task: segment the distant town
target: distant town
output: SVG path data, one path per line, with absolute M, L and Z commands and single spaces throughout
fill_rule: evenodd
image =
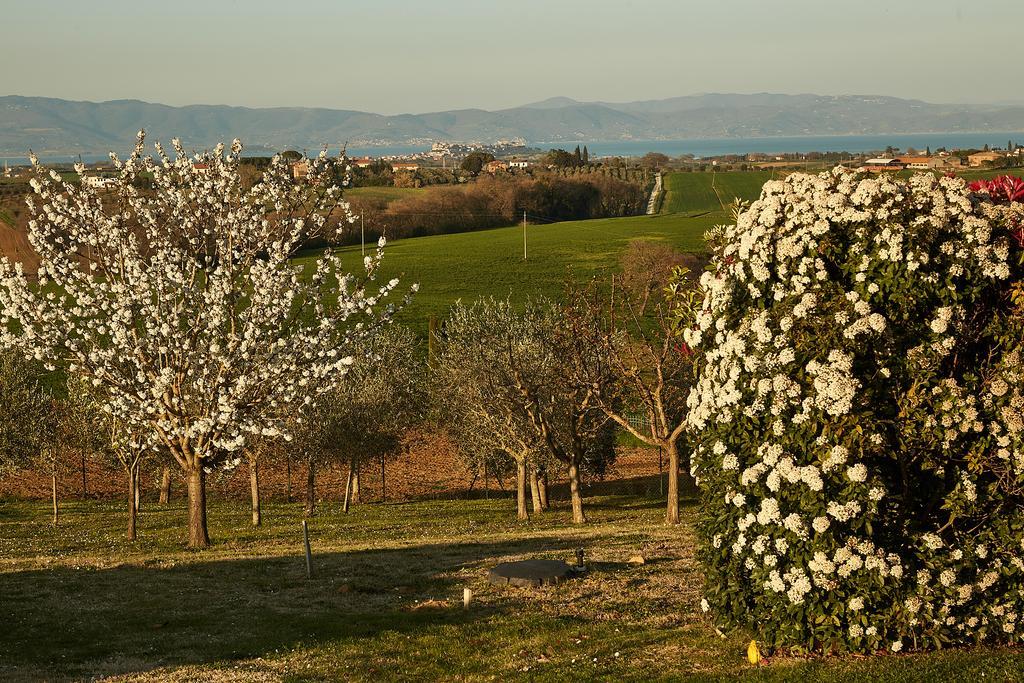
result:
M 1005 147 L 985 147 L 978 149 L 938 149 L 892 148 L 857 154 L 842 152 L 817 152 L 770 154 L 762 153 L 730 154 L 704 157 L 688 154 L 673 157 L 659 152 L 649 152 L 641 156 L 592 156 L 585 145 L 572 151 L 531 147 L 521 138 L 490 143 L 433 142 L 429 149 L 403 154 L 365 155 L 348 159 L 357 185 L 389 185 L 409 187 L 465 182 L 479 174 L 515 174 L 563 168 L 627 167 L 653 170 L 692 171 L 802 170 L 838 165 L 874 172 L 911 170 L 954 171 L 965 169 L 1010 168 L 1024 165 L 1024 148 L 1010 139 Z M 114 168 L 107 162 L 88 163 L 86 181 L 99 187 L 111 180 Z M 294 177 L 299 180 L 306 175 L 306 164 L 299 152 L 287 151 L 283 155 L 291 160 Z M 27 167 L 4 162 L 3 179 L 16 182 L 27 173 Z M 74 164 L 68 162 L 48 165 L 70 173 Z M 263 165 L 270 157 L 246 157 L 247 162 Z

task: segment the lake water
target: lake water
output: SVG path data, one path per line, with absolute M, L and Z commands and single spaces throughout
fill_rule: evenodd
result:
M 841 152 L 858 153 L 884 151 L 888 145 L 905 151 L 909 146 L 919 150 L 939 148 L 956 149 L 982 148 L 987 144 L 991 147 L 1005 147 L 1008 141 L 1024 145 L 1024 132 L 1003 131 L 976 133 L 938 133 L 826 136 L 763 137 L 757 138 L 718 138 L 679 140 L 617 140 L 609 141 L 591 140 L 546 142 L 534 141 L 526 143 L 531 147 L 543 149 L 560 148 L 572 150 L 577 144 L 587 146 L 591 156 L 641 156 L 648 152 L 660 152 L 673 157 L 685 154 L 704 157 L 732 154 L 740 155 L 752 152 L 770 154 L 818 152 Z M 427 145 L 394 144 L 374 147 L 349 148 L 350 156 L 376 156 L 409 154 L 429 150 Z M 45 157 L 41 160 L 48 163 L 64 163 L 77 160 L 77 157 Z M 107 160 L 107 155 L 81 155 L 86 163 Z M 6 159 L 11 165 L 26 163 L 25 157 L 0 157 L 0 164 Z

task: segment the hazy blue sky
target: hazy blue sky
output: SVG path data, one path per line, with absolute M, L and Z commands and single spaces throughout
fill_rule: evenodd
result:
M 0 73 L 0 93 L 95 100 L 133 98 L 176 105 L 202 103 L 256 106 L 319 106 L 393 113 L 475 107 L 497 110 L 561 94 L 578 99 L 620 101 L 661 98 L 700 92 L 763 92 L 894 95 L 943 102 L 1021 101 L 1019 47 L 1024 26 L 1024 0 L 507 0 L 131 0 L 2 0 L 0 17 L 5 55 Z

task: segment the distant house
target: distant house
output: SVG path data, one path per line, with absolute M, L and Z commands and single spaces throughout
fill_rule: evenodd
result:
M 308 162 L 304 160 L 292 162 L 291 167 L 294 180 L 300 180 L 305 178 L 308 174 Z
M 907 168 L 912 169 L 919 169 L 926 170 L 934 167 L 933 163 L 934 159 L 933 157 L 925 156 L 910 156 L 906 157 L 899 157 L 897 160 Z
M 501 160 L 496 159 L 489 162 L 484 166 L 484 170 L 492 174 L 501 171 L 507 170 L 509 166 L 508 162 Z
M 82 182 L 89 187 L 100 188 L 116 184 L 116 179 L 112 177 L 96 176 L 85 176 Z
M 985 152 L 980 152 L 967 156 L 969 166 L 974 167 L 979 167 L 985 165 L 983 164 L 994 162 L 1002 159 L 1007 155 L 1003 152 L 999 151 L 989 151 Z
M 893 158 L 887 158 L 881 157 L 866 160 L 861 168 L 868 171 L 877 172 L 898 170 L 902 170 L 906 167 L 899 159 Z
M 404 171 L 413 172 L 417 171 L 420 167 L 418 163 L 412 162 L 396 162 L 392 164 L 392 171 L 397 172 Z
M 530 162 L 526 160 L 517 159 L 513 159 L 508 162 L 508 169 L 526 169 L 530 167 Z
M 943 156 L 932 157 L 932 163 L 930 168 L 935 169 L 946 169 L 961 168 L 963 165 L 963 160 L 958 156 L 943 155 Z
M 365 157 L 352 160 L 351 164 L 359 168 L 367 168 L 373 164 L 373 159 L 368 157 Z

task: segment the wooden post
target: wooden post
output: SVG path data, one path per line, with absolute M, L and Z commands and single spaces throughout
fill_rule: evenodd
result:
M 385 458 L 382 454 L 381 459 L 381 484 L 382 502 L 386 502 L 386 485 Z
M 355 466 L 355 461 L 353 457 L 349 463 L 348 471 L 344 493 L 343 510 L 344 513 L 348 513 L 350 508 L 350 497 L 352 489 L 353 479 L 353 473 Z
M 472 590 L 469 588 L 464 588 L 463 595 L 463 603 L 464 609 L 468 609 L 471 603 L 472 599 Z
M 59 522 L 58 487 L 57 489 L 57 470 L 55 460 L 51 461 L 52 490 L 53 526 L 57 526 Z M 56 458 L 52 453 L 50 458 Z
M 311 579 L 313 571 L 312 566 L 312 561 L 310 544 L 308 532 L 308 525 L 306 520 L 302 520 L 302 526 L 304 539 L 306 568 L 307 574 L 307 579 Z
M 525 209 L 523 212 L 523 256 L 525 262 L 527 259 L 527 213 Z
M 169 467 L 165 466 L 162 469 L 161 485 L 159 497 L 159 503 L 162 505 L 166 505 L 170 503 L 171 480 L 171 472 Z

